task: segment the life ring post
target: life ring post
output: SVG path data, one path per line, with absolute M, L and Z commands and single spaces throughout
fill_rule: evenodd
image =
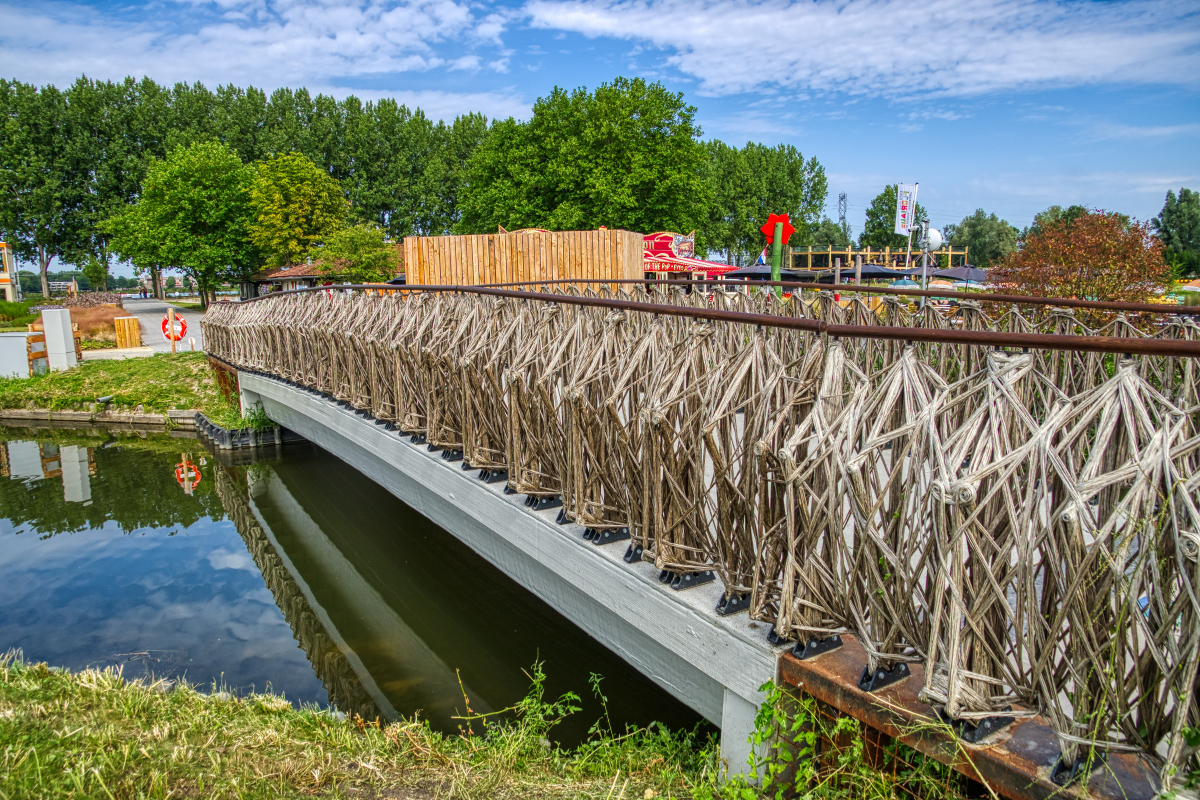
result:
M 162 321 L 161 326 L 164 337 L 171 343 L 171 352 L 176 353 L 176 343 L 184 338 L 187 332 L 187 325 L 186 318 L 181 316 L 176 317 L 174 308 L 170 307 L 167 314 Z M 179 328 L 176 332 L 175 325 L 177 321 Z

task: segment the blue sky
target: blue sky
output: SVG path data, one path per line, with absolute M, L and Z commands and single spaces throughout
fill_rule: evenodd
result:
M 1148 218 L 1160 211 L 1167 189 L 1200 188 L 1200 5 L 1193 0 L 1070 1 L 1004 0 L 753 2 L 749 0 L 530 0 L 496 3 L 449 0 L 157 0 L 150 2 L 0 2 L 0 76 L 64 86 L 83 73 L 99 79 L 147 75 L 160 82 L 189 81 L 295 87 L 367 98 L 390 96 L 445 119 L 472 109 L 494 116 L 527 116 L 534 100 L 554 87 L 594 86 L 621 74 L 659 80 L 695 105 L 705 135 L 731 142 L 791 143 L 826 166 L 830 188 L 828 213 L 835 218 L 838 192 L 848 194 L 848 221 L 857 233 L 869 201 L 886 183 L 920 181 L 920 200 L 939 227 L 983 207 L 1021 227 L 1048 205 L 1078 203 Z

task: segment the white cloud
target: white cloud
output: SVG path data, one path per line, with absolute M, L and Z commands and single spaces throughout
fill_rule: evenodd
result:
M 140 10 L 135 20 L 130 14 L 105 13 L 82 3 L 54 2 L 25 5 L 0 3 L 0 75 L 43 84 L 68 85 L 81 74 L 103 79 L 148 75 L 160 83 L 201 80 L 211 87 L 219 83 L 252 84 L 268 90 L 283 86 L 302 86 L 339 96 L 352 93 L 347 84 L 372 78 L 440 69 L 478 69 L 483 58 L 470 50 L 478 48 L 493 56 L 506 23 L 500 14 L 476 15 L 470 0 L 413 0 L 381 3 L 373 0 L 220 0 L 167 6 Z M 484 110 L 490 113 L 519 114 L 528 104 L 508 94 L 430 92 L 380 92 L 377 96 L 424 97 L 438 107 L 425 109 L 436 117 L 447 111 Z M 362 97 L 373 93 L 354 91 Z
M 787 4 L 752 0 L 529 0 L 525 8 L 533 27 L 649 43 L 666 51 L 666 63 L 699 80 L 701 92 L 718 95 L 777 89 L 909 97 L 930 94 L 965 96 L 1001 91 L 1111 83 L 1200 85 L 1200 14 L 1193 5 L 1177 0 L 1133 0 L 1121 3 L 1091 3 L 1062 0 L 930 0 L 918 6 L 897 0 L 801 0 Z
M 1185 136 L 1195 137 L 1200 136 L 1200 123 L 1171 125 L 1137 126 L 1107 123 L 1103 123 L 1095 126 L 1092 133 L 1092 140 L 1125 139 L 1153 139 L 1162 140 Z

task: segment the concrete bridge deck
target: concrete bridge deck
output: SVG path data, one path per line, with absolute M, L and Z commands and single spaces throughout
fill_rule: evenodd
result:
M 460 540 L 641 671 L 670 694 L 722 729 L 722 751 L 732 774 L 745 769 L 762 684 L 777 677 L 780 648 L 767 642 L 768 627 L 742 614 L 723 618 L 714 612 L 724 590 L 718 581 L 677 592 L 658 582 L 658 572 L 651 563 L 624 563 L 625 543 L 595 546 L 583 538 L 584 529 L 575 523 L 556 524 L 557 509 L 535 511 L 524 505 L 524 495 L 505 495 L 502 483 L 489 484 L 419 444 L 315 393 L 260 374 L 238 372 L 243 404 L 261 403 L 269 417 L 343 459 Z

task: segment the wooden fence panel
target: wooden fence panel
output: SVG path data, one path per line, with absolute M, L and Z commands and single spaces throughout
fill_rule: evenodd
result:
M 558 232 L 543 231 L 436 237 L 408 237 L 403 241 L 408 285 L 473 285 L 573 279 L 637 279 L 642 277 L 643 236 L 638 233 L 614 229 Z

